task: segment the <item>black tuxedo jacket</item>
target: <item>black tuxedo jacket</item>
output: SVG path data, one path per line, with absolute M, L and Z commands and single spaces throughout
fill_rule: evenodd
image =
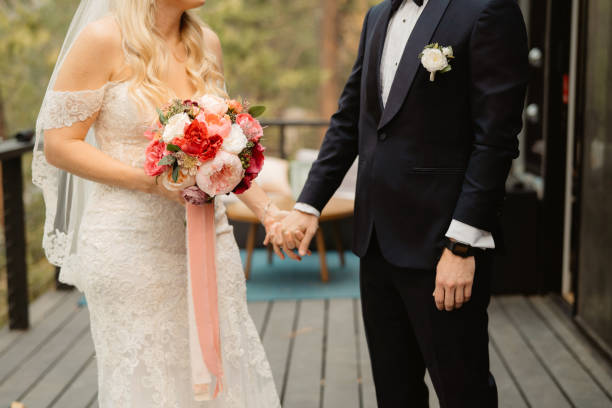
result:
M 384 257 L 395 266 L 418 269 L 431 269 L 435 267 L 446 230 L 453 219 L 487 231 L 497 231 L 507 178 L 512 160 L 519 155 L 517 136 L 522 126 L 522 114 L 528 78 L 527 39 L 524 21 L 516 0 L 429 0 L 416 25 L 406 46 L 385 109 L 381 99 L 380 62 L 391 10 L 391 0 L 386 0 L 370 9 L 364 21 L 357 60 L 340 98 L 338 110 L 333 116 L 318 157 L 311 170 L 299 201 L 321 210 L 332 196 L 357 155 L 358 162 L 353 251 L 360 256 L 365 256 L 374 227 Z M 452 70 L 444 74 L 438 73 L 433 83 L 418 57 L 426 45 L 434 42 L 453 47 L 455 59 L 451 60 Z

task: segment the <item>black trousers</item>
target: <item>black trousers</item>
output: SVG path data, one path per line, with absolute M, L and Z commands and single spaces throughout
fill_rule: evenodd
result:
M 412 270 L 391 265 L 382 257 L 375 233 L 366 256 L 362 258 L 360 276 L 363 315 L 379 408 L 415 408 L 428 407 L 428 390 L 423 378 L 427 367 L 442 408 L 497 408 L 497 390 L 493 376 L 489 372 L 487 308 L 490 300 L 491 255 L 486 253 L 476 257 L 476 270 L 472 299 L 460 309 L 450 312 L 438 311 L 434 304 L 435 271 Z

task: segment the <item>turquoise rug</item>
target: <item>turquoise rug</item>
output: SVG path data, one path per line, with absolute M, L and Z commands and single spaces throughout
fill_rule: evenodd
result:
M 327 254 L 327 261 L 329 272 L 329 282 L 323 283 L 320 278 L 319 259 L 315 251 L 312 256 L 306 257 L 299 263 L 290 259 L 281 260 L 275 256 L 272 264 L 268 265 L 267 250 L 259 249 L 254 252 L 250 279 L 247 284 L 247 297 L 249 301 L 345 298 L 359 298 L 359 258 L 351 252 L 345 252 L 346 266 L 341 267 L 337 252 L 331 250 Z M 242 258 L 244 264 L 246 257 L 246 251 L 241 251 Z

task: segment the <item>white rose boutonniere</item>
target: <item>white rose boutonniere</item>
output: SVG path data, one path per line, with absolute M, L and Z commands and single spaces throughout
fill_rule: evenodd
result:
M 421 54 L 419 54 L 419 58 L 423 66 L 430 74 L 430 81 L 434 82 L 436 73 L 445 73 L 451 71 L 452 67 L 448 61 L 454 58 L 452 46 L 440 46 L 437 42 L 426 46 Z

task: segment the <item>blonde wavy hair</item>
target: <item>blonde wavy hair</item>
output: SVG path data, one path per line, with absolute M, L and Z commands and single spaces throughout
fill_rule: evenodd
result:
M 163 80 L 162 76 L 169 65 L 170 52 L 165 48 L 165 44 L 159 32 L 156 28 L 156 0 L 112 0 L 112 10 L 122 33 L 123 43 L 127 66 L 130 70 L 131 90 L 141 104 L 147 101 L 157 105 L 164 103 L 174 96 L 171 90 Z M 180 25 L 181 39 L 185 47 L 187 56 L 186 69 L 190 83 L 197 91 L 198 95 L 213 94 L 225 97 L 224 78 L 216 59 L 215 55 L 206 49 L 204 38 L 204 29 L 205 25 L 197 15 L 190 11 L 186 11 L 182 16 Z

